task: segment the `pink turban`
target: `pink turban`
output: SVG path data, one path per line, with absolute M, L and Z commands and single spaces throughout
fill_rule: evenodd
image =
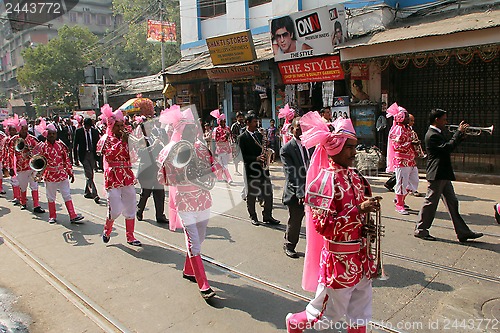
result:
M 18 131 L 20 130 L 19 119 L 17 114 L 14 115 L 14 116 L 7 119 L 3 121 L 2 125 L 3 123 L 4 128 L 12 127 L 16 129 L 16 131 Z
M 397 103 L 393 103 L 388 109 L 387 107 L 387 113 L 386 117 L 388 118 L 392 116 L 393 118 L 394 116 L 394 121 L 397 123 L 401 123 L 404 121 L 407 110 L 404 108 L 397 105 Z
M 278 118 L 285 118 L 285 123 L 291 123 L 295 116 L 295 111 L 289 107 L 289 104 L 287 103 L 284 108 L 280 109 L 279 111 Z
M 44 118 L 39 119 L 41 120 L 39 124 L 35 126 L 35 129 L 45 137 L 47 137 L 48 133 L 48 131 L 55 132 L 57 132 L 57 130 L 54 124 L 53 123 L 47 124 Z
M 195 124 L 194 117 L 191 109 L 189 108 L 181 112 L 179 105 L 172 105 L 171 107 L 162 111 L 159 118 L 159 121 L 164 124 L 171 125 L 174 130 L 171 139 L 173 141 L 180 141 L 184 127 L 188 124 Z
M 210 115 L 217 119 L 217 123 L 220 124 L 220 121 L 225 120 L 226 120 L 226 118 L 224 114 L 221 114 L 219 109 L 216 109 L 211 112 L 210 111 Z
M 101 109 L 101 116 L 100 116 L 103 121 L 103 122 L 107 124 L 107 133 L 109 136 L 112 132 L 112 129 L 116 121 L 124 121 L 124 117 L 122 111 L 119 109 L 113 112 L 112 108 L 108 105 L 110 104 L 105 104 Z
M 19 126 L 22 127 L 23 127 L 28 125 L 27 120 L 25 118 L 21 118 L 19 121 Z

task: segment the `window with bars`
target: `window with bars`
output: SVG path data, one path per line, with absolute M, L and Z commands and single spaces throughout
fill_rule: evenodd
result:
M 438 66 L 431 59 L 424 68 L 417 68 L 411 65 L 401 71 L 392 65 L 384 72 L 382 86 L 389 91 L 389 105 L 395 101 L 415 116 L 416 121 L 414 127 L 423 142 L 428 127 L 428 113 L 433 108 L 440 108 L 448 111 L 448 123 L 457 125 L 463 120 L 475 127 L 488 127 L 494 124 L 495 130 L 500 127 L 500 118 L 498 113 L 500 109 L 500 56 L 489 62 L 482 61 L 476 54 L 472 61 L 466 65 L 459 64 L 453 56 L 446 66 Z M 492 135 L 484 133 L 479 136 L 468 136 L 454 151 L 452 155 L 453 165 L 455 171 L 494 173 L 500 173 L 500 131 L 494 131 Z M 425 161 L 421 161 L 420 167 L 425 167 Z
M 253 7 L 267 3 L 271 3 L 273 1 L 269 0 L 249 0 L 249 7 Z
M 226 14 L 226 0 L 198 0 L 198 6 L 201 19 L 202 20 L 203 20 L 217 16 Z

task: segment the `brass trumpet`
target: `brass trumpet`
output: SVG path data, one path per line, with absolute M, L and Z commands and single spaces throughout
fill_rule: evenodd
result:
M 30 158 L 29 165 L 32 170 L 36 171 L 36 175 L 34 177 L 35 182 L 40 182 L 41 180 L 42 175 L 47 166 L 47 160 L 43 155 L 37 154 Z
M 482 132 L 485 132 L 491 135 L 493 134 L 494 126 L 494 125 L 489 126 L 491 127 L 477 127 L 469 126 L 465 132 L 466 135 L 474 136 L 478 136 L 482 134 Z M 459 125 L 446 125 L 449 131 L 453 133 L 457 131 L 459 127 Z
M 366 213 L 365 220 L 365 225 L 371 229 L 375 229 L 375 235 L 372 235 L 369 231 L 366 238 L 367 243 L 366 246 L 366 252 L 368 259 L 376 262 L 376 271 L 372 277 L 381 280 L 388 280 L 389 277 L 385 274 L 385 271 L 383 265 L 383 261 L 381 247 L 381 239 L 385 233 L 385 227 L 381 223 L 381 211 L 380 209 L 375 212 L 375 218 L 372 218 L 371 213 Z M 383 198 L 378 196 L 373 198 L 379 202 Z

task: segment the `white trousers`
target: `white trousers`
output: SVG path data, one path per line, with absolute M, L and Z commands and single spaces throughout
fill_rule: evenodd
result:
M 136 203 L 136 194 L 135 187 L 132 185 L 123 187 L 109 189 L 107 190 L 108 212 L 108 219 L 114 220 L 122 214 L 126 219 L 135 219 L 137 201 Z
M 324 329 L 331 328 L 345 316 L 347 324 L 351 326 L 367 326 L 368 323 L 372 316 L 372 280 L 364 277 L 358 284 L 351 288 L 337 289 L 328 288 L 321 284 L 318 285 L 315 297 L 306 307 L 306 312 L 309 323 L 314 323 L 314 329 Z
M 55 202 L 56 198 L 57 191 L 59 190 L 63 198 L 64 202 L 66 202 L 72 199 L 70 192 L 70 186 L 69 179 L 66 179 L 66 180 L 58 182 L 45 182 L 47 202 Z
M 10 182 L 12 187 L 15 187 L 20 185 L 19 182 L 17 175 L 13 177 L 10 177 Z
M 29 185 L 31 190 L 38 190 L 38 183 L 34 181 L 34 177 L 35 171 L 31 170 L 25 170 L 27 171 L 23 171 L 17 172 L 17 177 L 18 179 L 21 192 L 25 192 L 27 191 L 28 183 Z
M 416 185 L 418 189 L 418 169 L 415 167 L 402 167 L 400 168 L 395 168 L 396 184 L 394 188 L 395 193 L 399 195 L 406 195 L 409 190 L 416 191 L 411 186 Z
M 228 167 L 229 162 L 230 158 L 230 154 L 228 153 L 220 153 L 218 156 L 218 161 L 221 165 L 223 168 L 227 169 Z
M 186 212 L 178 211 L 178 214 L 181 220 L 184 230 L 187 251 L 189 257 L 200 255 L 201 251 L 201 245 L 205 239 L 206 235 L 206 231 L 208 223 L 210 216 L 210 208 L 202 211 Z

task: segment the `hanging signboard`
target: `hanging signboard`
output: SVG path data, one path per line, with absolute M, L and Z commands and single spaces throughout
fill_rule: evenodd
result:
M 256 59 L 256 55 L 251 32 L 248 30 L 246 31 L 240 32 L 206 39 L 207 46 L 210 53 L 213 65 L 227 64 L 252 61 Z
M 177 40 L 176 31 L 176 26 L 175 22 L 160 21 L 148 19 L 147 26 L 147 42 L 159 43 L 163 42 L 167 44 L 176 44 L 176 38 Z
M 335 6 L 326 6 L 307 11 L 303 11 L 280 17 L 270 20 L 271 41 L 275 62 L 296 59 L 331 53 L 334 51 L 334 47 L 344 41 L 346 32 L 345 25 L 344 5 L 340 4 Z
M 215 68 L 207 70 L 207 75 L 210 80 L 215 81 L 230 81 L 232 80 L 258 76 L 260 72 L 258 64 L 250 64 L 252 65 L 236 66 Z
M 79 88 L 79 96 L 80 108 L 83 110 L 99 109 L 98 92 L 98 86 L 96 85 L 81 85 Z
M 344 80 L 344 73 L 340 64 L 340 57 L 337 55 L 331 56 L 303 59 L 292 61 L 282 62 L 278 64 L 283 82 L 285 84 L 291 84 L 311 82 L 316 82 L 340 80 Z

